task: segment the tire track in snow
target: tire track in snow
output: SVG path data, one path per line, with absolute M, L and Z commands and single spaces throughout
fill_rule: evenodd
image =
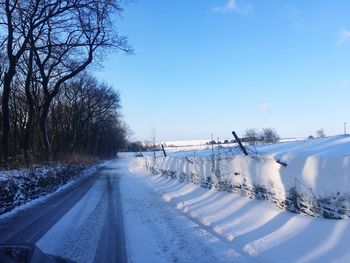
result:
M 121 186 L 126 236 L 126 240 L 128 248 L 128 254 L 130 262 L 144 262 L 145 257 L 150 262 L 251 262 L 250 260 L 241 255 L 236 251 L 231 243 L 218 237 L 219 235 L 211 231 L 203 225 L 190 219 L 186 216 L 167 203 L 155 192 L 146 184 L 145 177 L 129 174 L 121 178 Z
M 98 176 L 94 184 L 86 195 L 36 244 L 47 253 L 63 256 L 79 262 L 112 262 L 126 262 L 126 256 L 121 215 L 121 208 L 119 196 L 118 175 L 116 170 L 104 170 Z

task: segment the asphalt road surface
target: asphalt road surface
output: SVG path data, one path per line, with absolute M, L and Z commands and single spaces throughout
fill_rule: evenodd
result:
M 94 174 L 82 180 L 68 188 L 51 196 L 44 201 L 36 203 L 34 206 L 23 210 L 11 217 L 0 220 L 0 244 L 7 244 L 36 243 L 44 252 L 69 258 L 81 262 L 127 262 L 124 236 L 122 212 L 120 199 L 119 182 L 120 175 L 116 169 L 111 170 L 106 167 L 99 170 Z
M 19 243 L 28 242 L 35 243 L 43 252 L 71 259 L 79 263 L 126 262 L 142 263 L 147 262 L 157 263 L 170 262 L 234 262 L 239 263 L 256 262 L 236 247 L 235 243 L 222 237 L 210 228 L 197 220 L 180 211 L 170 203 L 166 202 L 157 190 L 157 176 L 152 176 L 141 169 L 138 173 L 136 163 L 132 163 L 132 158 L 121 158 L 104 163 L 104 167 L 92 175 L 64 190 L 52 195 L 41 202 L 36 203 L 6 219 L 0 219 L 0 243 Z M 170 190 L 183 186 L 175 181 L 170 180 L 162 188 Z

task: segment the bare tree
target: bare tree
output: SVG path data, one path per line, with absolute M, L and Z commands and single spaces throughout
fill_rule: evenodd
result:
M 244 140 L 248 142 L 249 144 L 253 144 L 252 145 L 257 143 L 259 139 L 259 133 L 257 129 L 253 128 L 249 128 L 247 129 L 246 129 L 244 134 L 243 137 L 244 135 Z
M 30 42 L 35 54 L 35 60 L 40 72 L 41 82 L 44 96 L 42 101 L 39 124 L 41 129 L 43 144 L 45 147 L 45 158 L 49 158 L 51 154 L 51 146 L 47 130 L 47 118 L 52 100 L 57 94 L 64 83 L 86 69 L 88 65 L 92 63 L 94 56 L 100 56 L 105 49 L 114 48 L 122 50 L 128 53 L 132 51 L 127 44 L 125 37 L 120 37 L 114 32 L 110 18 L 110 15 L 121 10 L 116 1 L 91 1 L 84 6 L 81 6 L 61 15 L 48 20 L 42 28 L 42 32 L 46 32 L 40 38 L 40 41 L 31 40 Z
M 39 73 L 36 80 L 42 90 L 41 102 L 38 108 L 40 116 L 39 120 L 42 142 L 45 149 L 45 158 L 51 157 L 51 146 L 47 128 L 47 119 L 53 98 L 57 95 L 65 82 L 87 68 L 96 57 L 101 57 L 107 48 L 115 48 L 130 53 L 131 49 L 127 45 L 126 38 L 117 34 L 112 25 L 111 15 L 122 11 L 119 0 L 38 0 L 18 1 L 2 0 L 0 4 L 1 19 L 0 24 L 6 32 L 2 40 L 2 45 L 6 50 L 6 66 L 4 77 L 2 100 L 2 118 L 3 126 L 2 141 L 3 159 L 7 161 L 9 154 L 10 115 L 9 106 L 9 100 L 14 78 L 18 69 L 18 65 L 22 58 L 28 59 L 27 68 L 29 72 L 33 60 Z M 29 106 L 33 94 L 26 93 Z M 29 78 L 25 80 L 31 81 L 30 74 L 26 74 Z M 28 122 L 28 132 L 30 129 L 30 122 Z
M 52 106 L 48 120 L 53 148 L 53 152 L 56 157 L 62 154 L 78 154 L 83 153 L 98 156 L 111 156 L 116 151 L 121 149 L 125 143 L 127 135 L 127 130 L 122 122 L 118 113 L 120 106 L 120 101 L 119 94 L 106 84 L 97 82 L 94 78 L 86 74 L 82 74 L 67 83 L 65 87 L 53 101 Z
M 260 134 L 261 140 L 266 143 L 274 143 L 278 142 L 280 138 L 276 130 L 272 128 L 263 128 Z
M 53 160 L 65 160 L 71 156 L 82 156 L 109 157 L 115 155 L 118 150 L 124 149 L 125 144 L 128 137 L 128 129 L 122 120 L 119 113 L 120 105 L 120 98 L 119 93 L 110 86 L 104 83 L 99 82 L 93 77 L 86 73 L 79 75 L 68 81 L 51 102 L 51 109 L 48 115 L 47 122 L 49 138 L 52 145 Z M 25 84 L 23 80 L 27 78 L 27 75 L 17 74 L 15 78 L 10 101 L 11 117 L 11 148 L 14 154 L 12 159 L 10 165 L 18 165 L 29 164 L 33 161 L 41 161 L 42 157 L 40 152 L 41 148 L 40 128 L 38 124 L 39 116 L 38 108 L 41 94 L 35 85 L 30 86 L 33 102 L 34 110 L 30 138 L 29 142 L 26 143 L 29 113 L 28 104 L 26 103 Z M 37 84 L 36 80 L 30 83 Z M 33 76 L 37 73 L 34 69 Z M 27 152 L 21 151 L 27 149 Z
M 2 122 L 3 128 L 1 144 L 2 143 L 2 156 L 6 163 L 9 156 L 10 115 L 9 103 L 13 80 L 17 70 L 17 66 L 22 56 L 28 47 L 29 40 L 33 37 L 34 31 L 39 28 L 50 19 L 69 10 L 79 4 L 80 0 L 30 0 L 26 1 L 12 0 L 2 0 L 0 3 L 0 26 L 2 27 L 3 33 L 1 41 L 1 48 L 5 49 L 6 63 L 6 68 L 4 69 L 4 73 L 2 97 Z
M 316 133 L 317 137 L 320 138 L 326 137 L 326 134 L 323 128 L 321 128 L 317 130 Z

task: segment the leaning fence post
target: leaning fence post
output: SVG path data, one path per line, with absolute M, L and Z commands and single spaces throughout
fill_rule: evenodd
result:
M 287 166 L 287 163 L 283 162 L 279 159 L 275 160 L 275 161 L 285 167 Z
M 193 162 L 187 157 L 184 158 L 191 164 L 193 164 Z
M 167 155 L 165 151 L 164 145 L 163 144 L 161 145 L 164 156 L 167 157 Z
M 235 132 L 236 131 L 232 131 L 232 133 L 234 137 L 239 145 L 239 146 L 244 154 L 247 156 L 248 156 L 248 153 L 245 148 L 242 144 L 241 141 Z

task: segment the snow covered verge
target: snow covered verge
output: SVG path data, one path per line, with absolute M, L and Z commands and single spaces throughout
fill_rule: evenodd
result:
M 131 162 L 130 169 L 140 181 L 144 181 L 152 189 L 159 194 L 161 198 L 171 206 L 219 239 L 226 242 L 240 254 L 252 262 L 293 262 L 303 263 L 310 262 L 325 263 L 334 262 L 341 263 L 350 262 L 350 252 L 349 248 L 350 234 L 350 220 L 331 220 L 300 215 L 279 209 L 271 203 L 258 200 L 254 200 L 234 194 L 206 189 L 193 184 L 182 183 L 165 177 L 160 174 L 156 175 L 142 175 L 144 169 L 134 169 L 139 164 Z M 241 262 L 233 258 L 229 261 Z M 212 246 L 216 250 L 214 242 Z
M 213 190 L 232 192 L 255 199 L 264 199 L 272 202 L 280 208 L 290 211 L 315 216 L 336 219 L 350 218 L 350 136 L 333 136 L 325 138 L 256 146 L 249 149 L 250 156 L 243 156 L 236 147 L 217 147 L 213 150 L 209 148 L 199 151 L 185 151 L 174 153 L 167 157 L 157 158 L 155 162 L 151 156 L 137 159 L 139 163 L 145 170 L 150 170 L 155 174 L 160 174 L 166 177 L 176 179 L 181 182 L 193 183 Z
M 96 166 L 91 166 L 79 164 L 59 164 L 61 165 L 47 166 L 38 166 L 31 169 L 24 170 L 2 171 L 0 173 L 0 215 L 8 212 L 19 206 L 20 206 L 38 198 L 54 192 L 71 181 L 77 180 L 79 178 L 91 173 L 96 170 Z

